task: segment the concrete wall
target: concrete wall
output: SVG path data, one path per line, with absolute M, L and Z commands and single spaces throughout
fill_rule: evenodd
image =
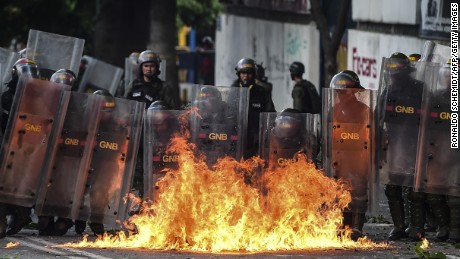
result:
M 420 23 L 420 0 L 403 0 L 405 1 L 397 0 L 352 0 L 352 17 L 354 21 L 366 21 L 378 23 L 407 24 L 415 25 Z
M 218 27 L 216 34 L 216 52 L 215 77 L 217 86 L 228 86 L 237 78 L 234 68 L 239 60 L 245 57 L 254 58 L 258 64 L 263 61 L 269 81 L 273 83 L 273 90 L 272 95 L 277 111 L 280 111 L 285 108 L 292 107 L 292 99 L 291 95 L 293 83 L 290 78 L 288 67 L 294 61 L 299 61 L 305 64 L 306 70 L 305 77 L 318 87 L 319 81 L 320 57 L 319 34 L 314 24 L 298 24 L 274 22 L 265 20 L 245 17 L 228 14 L 221 14 L 219 18 Z
M 400 52 L 409 55 L 415 53 L 421 54 L 425 40 L 419 38 L 396 35 L 355 30 L 348 30 L 348 44 L 347 61 L 348 69 L 355 71 L 359 75 L 361 83 L 365 88 L 373 89 L 377 89 L 379 84 L 380 71 L 383 57 L 390 57 L 393 52 Z

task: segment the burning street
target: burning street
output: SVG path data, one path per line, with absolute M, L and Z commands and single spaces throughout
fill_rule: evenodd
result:
M 210 170 L 201 157 L 195 157 L 194 146 L 187 143 L 185 139 L 177 137 L 173 140 L 170 151 L 178 155 L 179 170 L 169 170 L 156 186 L 155 201 L 144 202 L 139 212 L 123 223 L 123 231 L 111 231 L 99 237 L 84 235 L 83 239 L 71 231 L 63 237 L 41 237 L 27 229 L 14 237 L 8 237 L 2 240 L 0 257 L 40 258 L 53 256 L 77 258 L 81 257 L 90 258 L 217 258 L 269 258 L 281 257 L 298 258 L 372 258 L 411 258 L 421 253 L 440 252 L 453 258 L 460 253 L 455 246 L 443 243 L 431 244 L 428 240 L 424 243 L 386 242 L 386 233 L 392 224 L 366 224 L 364 233 L 367 237 L 354 241 L 350 239 L 351 229 L 343 227 L 342 212 L 351 200 L 346 184 L 326 177 L 310 163 L 301 158 L 261 175 L 257 169 L 263 167 L 263 161 L 257 158 L 239 162 L 229 158 L 222 159 Z

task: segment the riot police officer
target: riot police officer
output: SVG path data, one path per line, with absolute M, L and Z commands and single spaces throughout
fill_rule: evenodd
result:
M 232 83 L 231 87 L 245 87 L 249 88 L 249 104 L 248 119 L 247 140 L 246 151 L 244 155 L 245 158 L 249 158 L 257 154 L 259 137 L 259 116 L 260 112 L 274 112 L 276 111 L 270 94 L 261 86 L 255 83 L 256 69 L 255 60 L 248 58 L 244 58 L 239 60 L 235 68 L 238 78 Z M 238 98 L 229 98 L 229 100 L 238 100 Z
M 91 211 L 89 219 L 89 226 L 95 235 L 102 235 L 104 232 L 104 226 L 101 218 L 104 214 L 104 207 L 109 204 L 109 197 L 107 197 L 108 193 L 107 189 L 110 189 L 110 185 L 99 179 L 105 175 L 102 173 L 109 171 L 114 172 L 118 172 L 118 165 L 115 163 L 110 163 L 106 162 L 107 159 L 111 160 L 114 153 L 108 150 L 99 149 L 93 153 L 91 164 L 91 167 L 94 174 L 88 177 L 88 183 L 86 184 L 90 186 L 89 194 L 90 204 L 90 209 Z M 92 94 L 101 95 L 104 97 L 101 104 L 101 115 L 99 123 L 98 134 L 104 139 L 102 132 L 115 132 L 122 131 L 122 128 L 112 128 L 119 123 L 113 121 L 112 114 L 116 104 L 114 97 L 106 90 L 98 90 Z
M 409 60 L 406 55 L 396 52 L 386 61 L 384 75 L 388 84 L 380 87 L 386 88 L 380 94 L 380 109 L 385 111 L 384 115 L 381 120 L 383 123 L 382 136 L 385 136 L 382 141 L 383 149 L 386 154 L 382 176 L 389 175 L 385 183 L 385 191 L 394 225 L 394 227 L 389 234 L 389 240 L 397 240 L 406 236 L 406 233 L 412 239 L 417 240 L 424 235 L 424 228 L 426 212 L 425 201 L 425 193 L 414 192 L 412 187 L 414 182 L 415 162 L 417 147 L 417 140 L 420 116 L 416 111 L 420 109 L 423 90 L 423 83 L 413 78 L 410 74 L 415 70 L 411 66 Z M 410 220 L 410 227 L 406 230 L 404 206 L 402 191 L 402 186 L 409 186 Z
M 176 94 L 174 88 L 163 81 L 158 77 L 161 73 L 160 68 L 161 59 L 159 55 L 150 50 L 145 50 L 139 54 L 138 60 L 139 68 L 139 76 L 128 86 L 128 90 L 126 95 L 127 99 L 134 100 L 146 103 L 146 108 L 148 108 L 154 101 L 161 100 L 171 109 L 178 109 L 180 105 L 176 100 Z M 142 183 L 137 179 L 141 179 L 143 174 L 142 170 L 143 162 L 143 147 L 141 144 L 138 151 L 139 155 L 136 167 L 134 187 L 142 194 Z
M 308 113 L 317 114 L 321 112 L 321 102 L 320 97 L 314 85 L 310 81 L 303 79 L 303 74 L 305 73 L 305 69 L 304 65 L 300 62 L 295 61 L 291 64 L 289 68 L 291 78 L 295 83 L 292 91 L 293 105 L 294 108 L 304 113 Z
M 3 109 L 1 125 L 3 134 L 5 132 L 9 117 L 9 113 L 11 109 L 16 91 L 16 88 L 20 77 L 28 77 L 39 78 L 39 70 L 34 60 L 25 58 L 21 58 L 15 62 L 12 71 L 12 78 L 7 85 L 7 90 L 1 95 Z M 6 235 L 13 235 L 17 233 L 25 226 L 32 222 L 30 215 L 32 209 L 20 206 L 4 204 L 0 203 L 0 238 Z M 8 210 L 12 215 L 12 220 L 7 230 L 6 221 L 6 216 Z
M 222 101 L 222 97 L 220 91 L 214 86 L 205 86 L 200 89 L 200 96 L 197 105 L 199 109 L 200 116 L 202 117 L 203 122 L 207 123 L 211 122 L 218 123 L 224 123 L 228 120 L 232 120 L 229 114 L 228 106 L 226 102 Z
M 305 121 L 301 114 L 297 110 L 290 108 L 286 108 L 277 116 L 274 123 L 274 127 L 270 131 L 270 152 L 268 164 L 269 168 L 272 169 L 281 166 L 278 159 L 289 161 L 295 158 L 296 154 L 306 153 L 305 147 L 306 141 Z
M 415 187 L 417 191 L 422 191 L 426 193 L 426 202 L 438 224 L 436 236 L 436 240 L 443 241 L 449 239 L 454 242 L 460 242 L 460 189 L 458 180 L 460 164 L 458 160 L 460 156 L 460 150 L 451 148 L 450 136 L 451 128 L 451 71 L 450 62 L 439 68 L 439 71 L 435 69 L 427 68 L 427 79 L 431 76 L 438 79 L 427 81 L 427 90 L 424 92 L 422 125 L 420 127 L 420 136 L 424 136 L 419 141 L 418 157 Z
M 145 50 L 139 54 L 138 62 L 139 66 L 139 75 L 128 87 L 128 91 L 126 95 L 127 99 L 139 101 L 146 103 L 146 107 L 149 107 L 151 103 L 157 100 L 162 100 L 172 109 L 178 109 L 180 104 L 176 102 L 175 93 L 174 89 L 163 81 L 158 77 L 161 72 L 159 69 L 161 59 L 159 55 L 150 50 Z
M 265 73 L 266 68 L 264 66 L 263 68 L 263 63 L 257 64 L 256 62 L 256 84 L 258 84 L 264 87 L 270 94 L 271 97 L 272 93 L 273 85 L 271 82 L 269 82 L 267 77 Z
M 144 189 L 143 202 L 154 201 L 157 193 L 157 180 L 165 175 L 165 168 L 175 170 L 178 166 L 178 154 L 168 151 L 167 147 L 174 135 L 180 133 L 180 127 L 179 118 L 181 111 L 177 111 L 170 110 L 163 101 L 156 101 L 151 104 L 146 113 L 144 119 L 144 143 L 146 143 L 144 154 Z
M 330 89 L 325 93 L 333 96 L 327 99 L 334 100 L 326 106 L 331 110 L 326 117 L 327 133 L 331 140 L 324 150 L 327 157 L 325 165 L 327 174 L 343 180 L 349 184 L 352 200 L 343 213 L 344 219 L 344 225 L 348 225 L 352 230 L 351 239 L 356 240 L 363 236 L 363 227 L 365 220 L 365 214 L 368 208 L 370 200 L 369 180 L 371 176 L 373 165 L 371 155 L 372 144 L 371 133 L 372 105 L 371 90 L 365 90 L 360 84 L 359 78 L 353 71 L 345 70 L 335 75 L 332 80 Z M 357 95 L 363 92 L 368 95 L 362 100 L 358 100 Z
M 64 235 L 74 224 L 72 220 L 67 218 L 59 217 L 54 223 L 54 216 L 38 216 L 38 225 L 39 235 Z M 71 70 L 65 69 L 59 69 L 50 77 L 50 81 L 56 83 L 67 85 L 72 87 L 76 81 L 76 75 Z

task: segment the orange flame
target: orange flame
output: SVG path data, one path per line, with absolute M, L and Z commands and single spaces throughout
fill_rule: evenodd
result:
M 356 243 L 350 239 L 351 229 L 342 227 L 342 211 L 351 200 L 350 194 L 344 185 L 325 176 L 303 158 L 284 167 L 265 173 L 261 178 L 257 172 L 264 163 L 259 157 L 240 162 L 228 157 L 220 160 L 212 169 L 208 169 L 207 164 L 195 156 L 194 145 L 188 143 L 184 138 L 177 137 L 172 140 L 170 151 L 179 154 L 179 170 L 169 172 L 157 183 L 158 191 L 154 204 L 144 204 L 140 214 L 132 216 L 126 224 L 135 226 L 136 233 L 128 233 L 120 232 L 115 236 L 105 235 L 90 243 L 87 238 L 77 244 L 68 243 L 64 245 L 75 247 L 171 249 L 213 252 L 232 251 L 244 252 L 252 251 L 297 250 L 335 248 L 354 248 L 367 249 L 387 246 L 373 243 L 365 238 Z
M 8 242 L 5 246 L 5 248 L 11 248 L 19 246 L 20 243 L 18 242 Z
M 428 250 L 429 248 L 429 242 L 426 238 L 422 238 L 420 248 L 423 250 Z

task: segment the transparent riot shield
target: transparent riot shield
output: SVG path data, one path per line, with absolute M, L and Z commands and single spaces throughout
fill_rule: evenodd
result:
M 341 179 L 350 189 L 352 201 L 347 208 L 353 212 L 368 212 L 374 215 L 377 210 L 378 198 L 377 183 L 375 175 L 375 166 L 373 162 L 374 148 L 374 118 L 375 100 L 374 91 L 370 90 L 356 89 L 337 89 L 325 88 L 323 94 L 325 105 L 325 111 L 323 114 L 323 132 L 324 136 L 323 145 L 323 155 L 324 169 L 327 175 L 336 179 Z
M 72 92 L 62 129 L 59 136 L 55 153 L 49 163 L 45 180 L 47 184 L 43 184 L 39 193 L 35 207 L 35 214 L 42 215 L 57 216 L 67 218 L 77 218 L 86 180 L 89 164 L 93 149 L 92 143 L 95 137 L 96 126 L 95 122 L 97 114 L 97 102 L 95 102 L 95 95 L 90 95 L 76 92 Z
M 134 79 L 138 77 L 139 71 L 139 65 L 131 59 L 129 58 L 125 58 L 124 80 L 124 93 L 127 93 L 129 89 L 128 90 L 129 85 Z
M 167 169 L 171 169 L 176 170 L 178 167 L 177 160 L 179 155 L 167 150 L 171 139 L 180 132 L 179 116 L 184 112 L 173 110 L 159 110 L 149 109 L 145 112 L 144 121 L 144 160 L 144 195 L 143 197 L 145 201 L 155 201 L 155 188 L 157 180 L 165 175 Z
M 443 45 L 430 41 L 425 41 L 422 52 L 420 61 L 423 61 L 436 63 L 445 64 L 451 57 L 451 50 L 450 46 L 447 46 Z
M 261 113 L 260 126 L 260 133 L 261 139 L 259 153 L 262 159 L 264 159 L 267 169 L 272 170 L 279 167 L 283 167 L 290 163 L 297 161 L 300 155 L 305 155 L 309 160 L 313 161 L 313 156 L 314 150 L 306 150 L 316 148 L 313 145 L 309 146 L 307 144 L 308 140 L 316 138 L 316 131 L 308 128 L 308 117 L 313 117 L 313 114 L 299 113 L 287 113 L 266 112 Z
M 0 88 L 1 92 L 0 93 L 3 93 L 5 89 L 4 90 L 4 85 L 11 80 L 11 76 L 12 74 L 11 72 L 14 64 L 19 58 L 19 54 L 3 48 L 0 48 L 0 84 L 1 82 Z
M 1 152 L 0 183 L 0 201 L 6 203 L 29 207 L 34 205 L 49 158 L 54 152 L 55 144 L 58 138 L 58 133 L 62 125 L 70 94 L 70 87 L 45 81 L 28 78 L 21 78 L 18 84 L 2 146 Z
M 415 185 L 415 190 L 430 193 L 456 196 L 460 196 L 460 150 L 455 148 L 451 148 L 451 79 L 450 66 L 443 66 L 428 64 L 426 71 L 426 91 L 424 91 L 424 96 L 422 106 L 423 111 L 420 130 L 419 141 L 419 146 L 417 154 L 417 171 Z
M 82 39 L 50 33 L 34 30 L 29 30 L 29 35 L 27 45 L 26 57 L 35 61 L 40 70 L 40 76 L 48 81 L 52 74 L 59 69 L 68 69 L 74 72 L 77 77 L 78 75 L 80 62 L 83 52 L 84 40 Z
M 119 219 L 123 220 L 127 217 L 128 209 L 124 199 L 130 192 L 133 179 L 133 174 L 139 145 L 143 114 L 145 105 L 146 104 L 126 99 L 115 98 L 115 105 L 110 107 L 101 107 L 97 113 L 97 127 L 96 136 L 85 188 L 82 204 L 81 203 L 78 219 L 83 220 L 88 220 L 92 222 L 105 224 L 114 226 Z M 96 102 L 102 104 L 106 103 L 105 96 L 97 96 Z
M 167 62 L 166 60 L 162 60 L 160 64 L 160 68 L 159 68 L 161 72 L 159 76 L 157 77 L 163 81 L 166 81 L 166 69 L 167 65 L 166 67 Z
M 79 86 L 78 85 L 79 92 L 84 92 L 91 93 L 98 90 L 104 89 L 108 91 L 115 96 L 116 91 L 119 86 L 121 78 L 123 74 L 123 69 L 120 68 L 107 63 L 85 55 L 83 58 L 88 61 L 85 72 L 82 77 Z
M 424 83 L 413 78 L 414 72 L 420 75 L 421 71 L 414 71 L 414 67 L 408 67 L 402 68 L 397 66 L 399 60 L 383 58 L 378 100 L 378 121 L 379 123 L 378 136 L 377 162 L 380 169 L 380 178 L 381 184 L 386 184 L 412 187 L 414 183 L 415 164 L 417 149 L 420 118 L 420 110 Z M 424 63 L 419 60 L 418 64 Z
M 245 145 L 247 122 L 248 92 L 247 88 L 226 87 L 204 86 L 195 86 L 196 93 L 192 102 L 192 107 L 198 112 L 191 115 L 191 134 L 192 142 L 195 143 L 199 152 L 205 156 L 206 162 L 209 166 L 214 165 L 218 159 L 228 155 L 238 160 L 242 158 Z

